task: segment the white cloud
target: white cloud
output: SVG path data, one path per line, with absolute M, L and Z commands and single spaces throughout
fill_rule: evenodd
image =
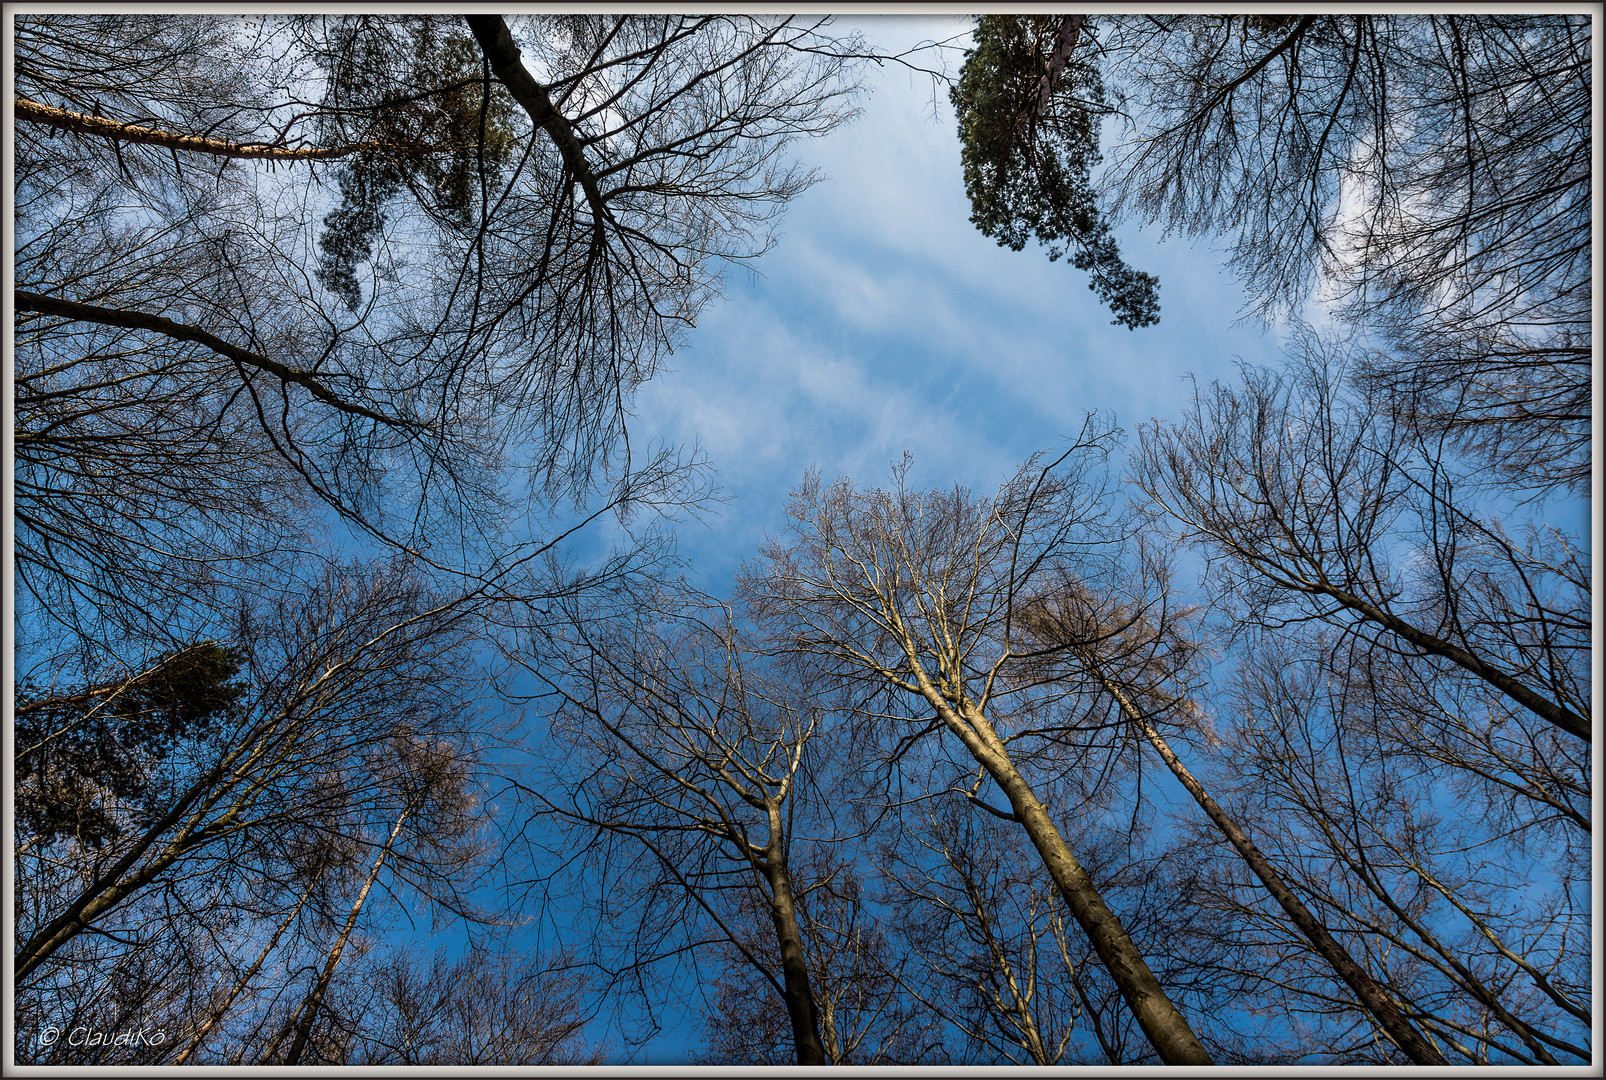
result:
M 641 390 L 636 431 L 680 443 L 700 441 L 730 497 L 706 531 L 682 529 L 682 543 L 716 578 L 751 553 L 763 531 L 782 528 L 786 493 L 809 467 L 876 485 L 906 449 L 915 455 L 914 483 L 987 490 L 1007 478 L 1030 452 L 1063 444 L 1090 410 L 1113 410 L 1129 431 L 1151 416 L 1177 413 L 1187 389 L 1182 374 L 1230 375 L 1234 356 L 1264 361 L 1273 345 L 1257 326 L 1233 327 L 1242 291 L 1204 248 L 1122 233 L 1123 248 L 1133 265 L 1161 275 L 1162 325 L 1135 331 L 1113 326 L 1080 272 L 1033 249 L 1017 253 L 1000 248 L 970 225 L 952 116 L 944 95 L 933 122 L 930 86 L 898 68 L 879 71 L 861 120 L 823 139 L 798 143 L 797 154 L 829 177 L 799 197 L 780 222 L 781 240 L 756 266 L 757 278 L 738 273 L 727 282 L 727 298 L 710 307 L 663 374 Z M 885 46 L 894 38 L 882 31 L 897 22 L 898 43 L 939 36 L 946 28 L 912 19 L 874 20 L 868 36 Z

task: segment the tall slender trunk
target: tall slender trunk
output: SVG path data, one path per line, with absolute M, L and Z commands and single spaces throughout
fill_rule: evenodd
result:
M 1167 1064 L 1212 1064 L 1211 1059 L 1182 1013 L 1166 994 L 1117 916 L 1107 905 L 1087 872 L 1076 859 L 1045 808 L 999 743 L 996 749 L 982 744 L 971 751 L 1002 790 L 1040 856 L 1072 914 L 1082 928 L 1152 1045 Z
M 1089 875 L 1072 854 L 1048 812 L 1009 757 L 1005 744 L 981 710 L 961 694 L 952 701 L 935 685 L 923 665 L 912 637 L 905 632 L 895 611 L 889 621 L 902 638 L 902 645 L 917 691 L 933 709 L 945 728 L 959 740 L 1010 800 L 1014 818 L 1019 821 L 1037 850 L 1061 895 L 1159 1056 L 1166 1064 L 1213 1064 L 1212 1060 L 1178 1007 L 1170 1000 L 1115 913 L 1108 907 Z
M 1306 939 L 1357 997 L 1390 1039 L 1416 1064 L 1447 1065 L 1440 1051 L 1403 1015 L 1369 973 L 1352 959 L 1346 950 L 1304 904 L 1235 820 L 1225 813 L 1169 747 L 1146 716 L 1137 708 L 1120 687 L 1095 668 L 1097 677 L 1127 716 L 1142 732 L 1169 768 L 1237 851 Z
M 952 679 L 946 694 L 931 678 L 914 635 L 907 630 L 895 605 L 886 605 L 886 623 L 899 640 L 912 682 L 889 672 L 892 682 L 922 697 L 942 724 L 989 774 L 1009 800 L 1014 815 L 1038 851 L 1056 887 L 1155 1050 L 1166 1064 L 1214 1064 L 1179 1008 L 1169 998 L 1118 918 L 1105 902 L 1087 872 L 1074 857 L 1044 804 L 1039 800 L 1010 757 L 1005 744 L 980 707 L 964 693 L 962 679 Z M 966 663 L 956 656 L 947 670 L 962 672 Z
M 223 1002 L 213 1009 L 203 1023 L 197 1028 L 187 1046 L 172 1062 L 176 1065 L 182 1065 L 200 1046 L 207 1036 L 223 1018 L 254 977 L 277 944 L 284 931 L 293 923 L 312 893 L 322 871 L 315 875 L 289 914 L 280 924 L 252 966 L 237 982 Z
M 375 860 L 331 949 L 330 954 L 318 978 L 297 1012 L 264 1053 L 262 1061 L 266 1065 L 293 1024 L 295 1036 L 284 1060 L 285 1065 L 297 1065 L 304 1050 L 322 1001 L 362 910 L 365 900 L 393 849 L 404 823 L 414 808 L 410 803 L 399 816 L 390 834 Z
M 798 1065 L 826 1065 L 827 1060 L 819 1032 L 818 1015 L 809 981 L 807 966 L 788 866 L 778 803 L 768 806 L 770 838 L 765 855 L 764 872 L 771 891 L 770 907 L 780 949 L 785 1003 L 792 1026 Z

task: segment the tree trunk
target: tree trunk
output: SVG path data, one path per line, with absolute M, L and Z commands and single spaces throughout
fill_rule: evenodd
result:
M 819 1033 L 818 1017 L 809 982 L 807 966 L 784 847 L 779 807 L 773 804 L 769 809 L 770 837 L 765 863 L 765 873 L 771 892 L 770 908 L 780 948 L 785 1003 L 792 1026 L 798 1065 L 821 1065 L 828 1063 Z
M 14 987 L 18 986 L 63 945 L 93 924 L 94 920 L 149 884 L 185 854 L 236 828 L 243 802 L 239 801 L 219 818 L 202 827 L 201 818 L 220 800 L 215 796 L 207 800 L 208 790 L 233 762 L 228 760 L 189 787 L 168 813 L 149 827 L 124 855 L 92 881 L 63 913 L 32 936 L 14 958 Z M 131 876 L 123 878 L 164 833 L 188 815 L 190 819 L 177 836 L 164 845 L 159 853 Z
M 394 846 L 405 821 L 414 808 L 410 804 L 398 818 L 389 837 L 379 853 L 362 887 L 354 901 L 348 917 L 336 938 L 322 972 L 292 1021 L 296 1026 L 295 1036 L 284 1060 L 284 1065 L 296 1065 L 303 1053 L 319 1008 L 370 891 Z M 282 1040 L 284 1032 L 280 1032 L 264 1055 L 262 1063 L 266 1064 Z
M 1047 111 L 1053 93 L 1065 66 L 1073 52 L 1086 19 L 1085 15 L 1064 15 L 1057 32 L 1055 47 L 1050 57 L 1048 69 L 1041 78 L 1035 102 L 1034 115 L 1040 116 Z
M 196 1030 L 186 1047 L 173 1061 L 173 1065 L 182 1065 L 200 1046 L 206 1037 L 223 1018 L 254 977 L 277 944 L 284 931 L 295 921 L 315 887 L 321 872 L 314 876 L 290 913 L 280 924 L 250 969 L 240 978 L 222 1003 L 213 1009 L 205 1020 Z
M 115 141 L 159 146 L 167 149 L 234 159 L 255 159 L 279 161 L 302 161 L 338 159 L 364 151 L 389 149 L 398 151 L 412 148 L 370 142 L 331 147 L 290 147 L 265 144 L 232 143 L 227 141 L 166 131 L 58 108 L 24 98 L 16 98 L 14 117 L 66 131 L 102 137 Z
M 1089 875 L 1072 854 L 1045 807 L 999 745 L 997 750 L 982 746 L 972 751 L 1005 794 L 1073 915 L 1079 923 L 1152 1045 L 1166 1064 L 1209 1064 L 1213 1062 L 1179 1009 L 1171 1002 L 1114 912 L 1105 903 Z
M 1298 897 L 1238 824 L 1219 807 L 1150 723 L 1117 685 L 1101 674 L 1097 676 L 1128 718 L 1136 724 L 1170 769 L 1237 851 L 1301 933 L 1334 970 L 1389 1037 L 1414 1063 L 1427 1065 L 1448 1065 L 1441 1053 L 1404 1016 L 1368 972 L 1358 964 Z
M 1046 809 L 1014 765 L 1003 742 L 980 709 L 962 697 L 953 703 L 937 688 L 922 665 L 912 639 L 905 634 L 902 645 L 918 691 L 945 726 L 960 741 L 1006 795 L 1016 816 L 1041 856 L 1059 892 L 1117 986 L 1146 1036 L 1166 1064 L 1214 1064 L 1184 1016 L 1163 990 L 1114 912 L 1106 905 L 1089 875 L 1074 857 Z M 902 634 L 902 627 L 893 619 L 894 628 Z
M 604 240 L 604 224 L 610 217 L 597 177 L 569 120 L 555 108 L 546 89 L 529 72 L 522 62 L 521 54 L 503 18 L 498 15 L 466 15 L 465 19 L 497 77 L 524 109 L 534 125 L 546 132 L 557 148 L 574 182 L 579 182 L 594 217 L 593 230 L 599 244 Z
M 1571 735 L 1586 742 L 1592 742 L 1592 726 L 1590 720 L 1537 692 L 1520 680 L 1487 663 L 1469 650 L 1422 630 L 1392 613 L 1358 596 L 1319 580 L 1311 584 L 1295 584 L 1301 591 L 1330 598 L 1374 623 L 1387 629 L 1423 651 L 1449 660 L 1475 675 L 1533 713 Z

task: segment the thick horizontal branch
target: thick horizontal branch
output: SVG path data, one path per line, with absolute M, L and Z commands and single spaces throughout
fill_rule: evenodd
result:
M 18 289 L 13 292 L 17 311 L 31 311 L 76 321 L 155 332 L 171 338 L 200 344 L 242 366 L 266 372 L 284 382 L 304 387 L 315 397 L 340 411 L 367 418 L 388 426 L 421 427 L 415 422 L 382 414 L 346 400 L 323 384 L 311 373 L 287 366 L 258 353 L 241 348 L 206 331 L 159 316 L 137 311 L 110 308 L 64 300 Z
M 366 150 L 397 150 L 406 148 L 371 142 L 331 147 L 289 147 L 257 143 L 238 143 L 198 136 L 182 134 L 58 108 L 24 98 L 16 98 L 15 115 L 17 119 L 43 124 L 58 129 L 125 142 L 159 146 L 165 148 L 228 158 L 297 161 L 338 159 Z

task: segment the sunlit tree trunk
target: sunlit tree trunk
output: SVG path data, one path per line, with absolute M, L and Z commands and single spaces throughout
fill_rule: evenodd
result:
M 414 808 L 411 803 L 399 816 L 388 838 L 375 860 L 330 951 L 329 956 L 317 980 L 297 1013 L 270 1045 L 262 1058 L 267 1064 L 294 1023 L 295 1035 L 283 1063 L 287 1065 L 297 1065 L 304 1050 L 321 1004 L 372 887 L 393 850 L 404 824 Z
M 97 136 L 120 142 L 153 145 L 173 150 L 234 159 L 252 159 L 276 161 L 304 161 L 337 159 L 366 151 L 405 149 L 374 143 L 364 143 L 327 147 L 296 147 L 266 144 L 239 143 L 205 137 L 183 134 L 58 108 L 19 96 L 15 102 L 15 118 L 79 134 Z
M 1437 1048 L 1403 1015 L 1372 976 L 1358 964 L 1306 906 L 1233 818 L 1226 814 L 1171 749 L 1147 717 L 1115 683 L 1101 673 L 1097 677 L 1119 705 L 1124 715 L 1140 730 L 1172 772 L 1243 859 L 1312 947 L 1325 959 L 1391 1039 L 1414 1063 L 1430 1065 L 1449 1064 Z
M 1062 897 L 1083 930 L 1151 1043 L 1167 1064 L 1211 1064 L 1210 1057 L 1177 1006 L 1169 999 L 1117 916 L 1105 902 L 1091 878 L 1072 853 L 1047 810 L 1011 760 L 1002 740 L 982 713 L 967 701 L 953 707 L 930 681 L 909 651 L 922 695 L 1008 798 L 1012 809 L 1042 859 Z
M 1058 29 L 1054 50 L 1050 57 L 1048 69 L 1040 82 L 1036 105 L 1036 113 L 1041 114 L 1047 111 L 1056 85 L 1065 66 L 1076 47 L 1081 30 L 1086 20 L 1086 15 L 1075 14 L 1064 16 Z

